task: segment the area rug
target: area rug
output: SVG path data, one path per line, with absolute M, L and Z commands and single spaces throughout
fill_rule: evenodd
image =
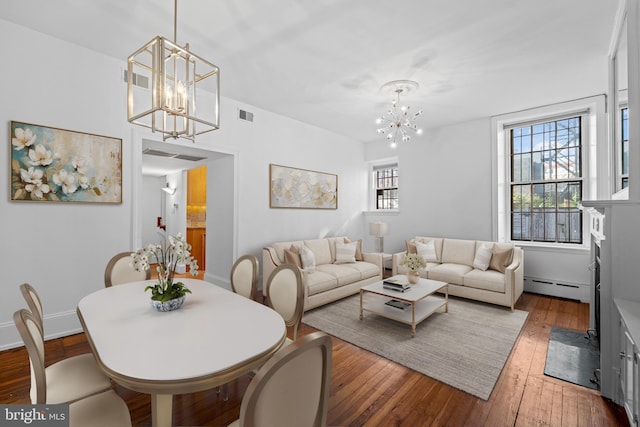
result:
M 484 400 L 488 399 L 528 315 L 526 311 L 516 310 L 450 297 L 448 314 L 441 309 L 418 325 L 415 338 L 411 338 L 411 326 L 366 312 L 363 321 L 359 320 L 359 295 L 355 295 L 304 313 L 303 323 L 412 369 Z
M 556 327 L 552 327 L 544 372 L 545 375 L 593 389 L 599 390 L 599 378 L 596 372 L 600 367 L 600 354 L 597 340 L 584 332 L 580 332 Z

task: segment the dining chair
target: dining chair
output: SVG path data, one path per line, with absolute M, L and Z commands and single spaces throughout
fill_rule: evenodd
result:
M 324 427 L 327 423 L 332 364 L 332 346 L 331 339 L 326 333 L 319 331 L 304 336 L 291 344 L 282 348 L 262 366 L 247 388 L 241 403 L 240 418 L 229 426 L 251 427 L 274 426 L 284 427 L 313 426 Z
M 34 288 L 28 283 L 23 283 L 25 284 L 20 285 L 20 289 L 29 309 L 33 315 L 36 321 L 40 328 L 44 337 L 43 312 L 43 310 L 40 298 Z
M 91 353 L 70 357 L 45 367 L 45 350 L 44 335 L 36 317 L 28 309 L 21 309 L 14 313 L 14 322 L 22 338 L 28 353 L 31 371 L 31 383 L 30 398 L 32 404 L 47 404 L 68 403 L 109 390 L 112 386 L 109 378 L 103 374 Z
M 258 259 L 252 255 L 244 255 L 237 259 L 233 265 L 231 270 L 230 277 L 231 287 L 234 292 L 250 299 L 255 299 L 258 282 Z
M 233 265 L 230 274 L 230 280 L 232 291 L 249 299 L 255 300 L 258 282 L 258 259 L 252 255 L 244 255 L 237 259 Z M 228 385 L 226 384 L 218 388 L 217 391 L 219 394 L 222 390 L 224 402 L 228 400 Z
M 112 257 L 106 266 L 104 279 L 105 283 L 105 287 L 109 287 L 113 285 L 117 285 L 132 282 L 146 280 L 150 279 L 151 275 L 151 270 L 139 271 L 135 270 L 131 265 L 132 260 L 131 256 L 131 252 L 121 252 Z
M 304 303 L 304 291 L 302 281 L 302 276 L 299 268 L 292 264 L 281 264 L 272 271 L 267 280 L 266 289 L 267 304 L 276 311 L 283 317 L 286 326 L 293 328 L 293 341 L 297 340 L 298 334 L 298 328 L 303 315 Z M 289 343 L 292 341 L 287 338 Z

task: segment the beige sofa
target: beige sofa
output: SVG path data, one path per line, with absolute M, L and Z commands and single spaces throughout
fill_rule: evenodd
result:
M 320 239 L 279 242 L 263 248 L 263 269 L 262 288 L 264 294 L 268 277 L 277 266 L 284 263 L 294 263 L 301 267 L 305 293 L 304 300 L 304 307 L 305 311 L 359 292 L 360 287 L 382 280 L 383 268 L 382 254 L 361 253 L 361 242 L 357 242 L 358 250 L 353 261 L 342 259 L 336 262 L 336 243 L 347 243 L 351 241 L 345 237 L 321 238 Z M 303 247 L 310 250 L 313 254 L 314 264 L 313 268 L 304 268 L 296 261 L 291 261 L 292 247 L 299 249 Z
M 523 250 L 509 243 L 500 243 L 481 241 L 417 236 L 406 244 L 411 251 L 420 251 L 427 262 L 426 268 L 420 270 L 421 277 L 449 283 L 449 294 L 470 299 L 506 306 L 512 309 L 523 291 Z M 406 274 L 407 268 L 401 264 L 407 251 L 393 254 L 392 263 L 392 274 Z

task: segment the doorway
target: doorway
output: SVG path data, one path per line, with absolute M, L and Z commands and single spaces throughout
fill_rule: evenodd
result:
M 150 221 L 147 205 L 156 210 L 164 209 L 167 216 L 181 217 L 178 221 L 168 221 L 167 232 L 174 234 L 180 231 L 194 247 L 196 242 L 202 242 L 202 258 L 199 262 L 200 269 L 206 272 L 197 277 L 230 288 L 228 276 L 231 266 L 236 255 L 237 225 L 235 221 L 236 197 L 236 153 L 200 148 L 173 141 L 161 142 L 142 137 L 134 138 L 134 164 L 140 165 L 139 173 L 134 173 L 134 192 L 137 196 L 132 198 L 134 220 L 132 234 L 133 247 L 138 247 L 155 242 L 144 240 L 143 229 Z M 200 176 L 204 189 L 203 196 L 196 200 L 204 215 L 187 218 L 187 211 L 190 204 L 188 193 L 189 171 L 197 169 L 203 166 L 206 173 Z M 148 203 L 148 194 L 164 193 L 159 189 L 167 184 L 178 187 L 175 194 L 157 202 Z M 188 228 L 202 228 L 201 236 L 189 236 Z M 224 182 L 226 188 L 214 190 L 213 182 Z

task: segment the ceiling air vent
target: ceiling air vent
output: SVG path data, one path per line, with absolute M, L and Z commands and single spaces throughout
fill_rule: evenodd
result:
M 250 121 L 248 122 L 253 122 L 253 113 L 240 109 L 238 118 L 241 120 Z
M 206 157 L 197 156 L 184 154 L 177 154 L 179 155 L 175 155 L 174 158 L 179 159 L 197 162 L 198 161 L 200 161 L 206 159 Z
M 146 89 L 150 88 L 149 87 L 149 79 L 147 76 L 139 75 L 141 74 L 132 73 L 133 78 L 132 83 L 133 85 Z M 126 84 L 128 81 L 128 70 L 123 70 L 123 79 Z
M 142 152 L 143 154 L 161 157 L 172 158 L 196 162 L 198 161 L 205 160 L 207 157 L 198 156 L 186 154 L 172 153 L 167 152 L 153 149 L 149 148 L 145 148 Z

